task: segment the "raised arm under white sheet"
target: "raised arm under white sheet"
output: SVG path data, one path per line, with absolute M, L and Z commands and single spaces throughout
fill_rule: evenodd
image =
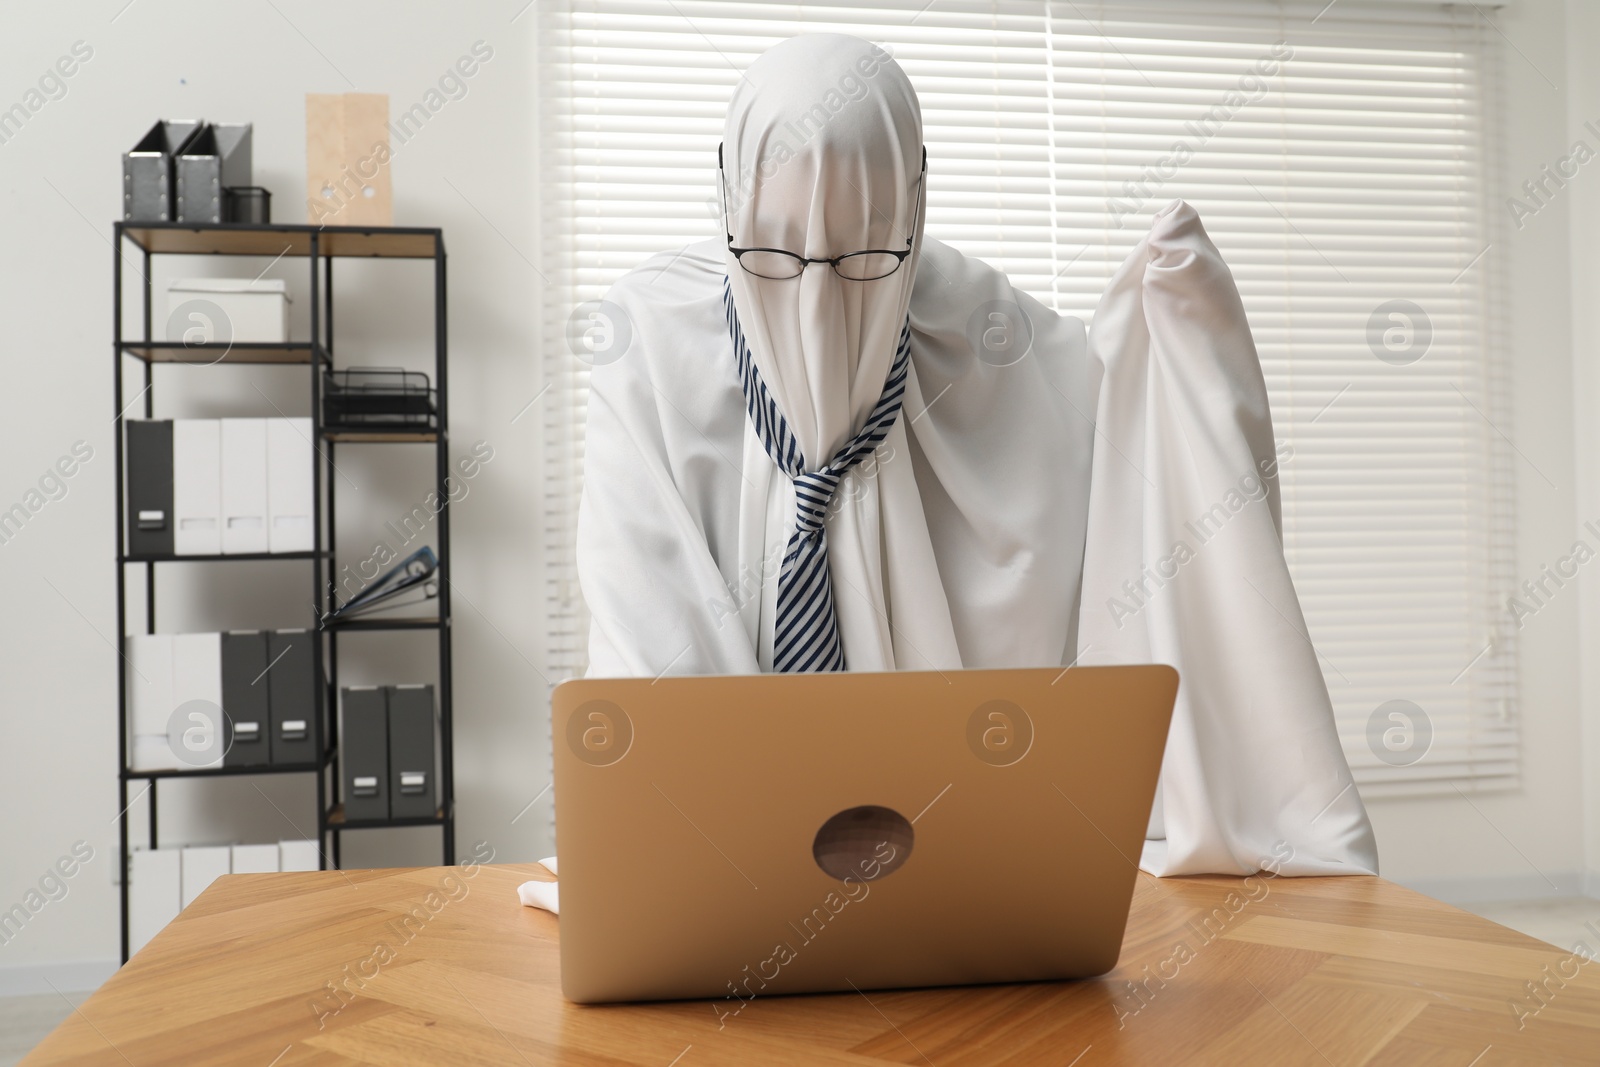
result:
M 1189 204 L 1170 204 L 1113 278 L 1096 311 L 1090 334 L 1090 380 L 1097 420 L 1079 632 L 1081 662 L 1163 662 L 1179 668 L 1181 682 L 1151 829 L 1141 865 L 1156 875 L 1248 872 L 1264 867 L 1292 875 L 1377 873 L 1374 836 L 1336 734 L 1327 688 L 1283 555 L 1277 466 L 1293 449 L 1274 440 L 1262 371 L 1233 277 Z

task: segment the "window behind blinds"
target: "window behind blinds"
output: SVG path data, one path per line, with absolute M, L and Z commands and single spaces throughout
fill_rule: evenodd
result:
M 1476 5 L 1267 2 L 909 2 L 809 4 L 683 0 L 577 0 L 541 7 L 542 124 L 543 340 L 550 385 L 546 494 L 549 628 L 557 671 L 581 671 L 586 625 L 572 567 L 573 523 L 581 471 L 586 375 L 570 344 L 570 314 L 651 253 L 715 235 L 715 154 L 726 102 L 744 66 L 779 39 L 804 31 L 844 31 L 878 42 L 903 65 L 921 97 L 929 155 L 928 232 L 992 263 L 1048 305 L 1087 318 L 1110 276 L 1164 205 L 1179 196 L 1195 205 L 1235 274 L 1260 349 L 1280 444 L 1285 546 L 1350 759 L 1365 793 L 1443 791 L 1512 782 L 1517 772 L 1514 631 L 1504 597 L 1514 586 L 1511 430 L 1492 229 L 1497 34 Z

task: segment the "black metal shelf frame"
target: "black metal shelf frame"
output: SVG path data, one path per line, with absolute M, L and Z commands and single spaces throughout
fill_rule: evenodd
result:
M 320 759 L 310 764 L 142 772 L 129 767 L 128 698 L 120 635 L 127 631 L 127 564 L 144 566 L 145 633 L 156 633 L 155 592 L 156 563 L 297 560 L 311 562 L 313 602 L 326 620 L 334 598 L 335 511 L 334 454 L 337 443 L 425 443 L 433 445 L 436 484 L 448 500 L 447 303 L 446 256 L 441 230 L 434 228 L 199 225 L 115 222 L 113 326 L 117 630 L 119 634 L 117 695 L 121 960 L 129 957 L 129 783 L 148 781 L 148 847 L 158 844 L 157 783 L 169 779 L 310 773 L 315 776 L 320 866 L 339 868 L 342 832 L 389 826 L 440 825 L 444 865 L 454 861 L 454 816 L 449 507 L 438 512 L 438 617 L 307 621 L 319 638 L 312 643 L 313 677 L 320 680 L 312 716 Z M 144 419 L 153 416 L 153 365 L 204 367 L 232 364 L 276 364 L 309 368 L 313 440 L 318 442 L 313 467 L 313 550 L 309 552 L 159 557 L 133 556 L 127 553 L 123 423 L 131 408 L 142 400 Z M 435 818 L 344 821 L 342 805 L 330 802 L 340 783 L 337 706 L 339 634 L 350 632 L 430 631 L 438 632 L 440 745 L 439 813 Z M 336 258 L 432 259 L 434 278 L 435 374 L 438 430 L 424 435 L 348 434 L 326 431 L 322 422 L 321 374 L 334 363 L 333 264 Z M 310 340 L 284 343 L 188 344 L 156 340 L 152 334 L 152 256 L 206 254 L 305 258 L 310 280 Z M 142 261 L 142 331 L 138 338 L 124 337 L 123 268 L 130 243 Z M 142 371 L 141 392 L 125 400 L 125 359 L 132 359 Z

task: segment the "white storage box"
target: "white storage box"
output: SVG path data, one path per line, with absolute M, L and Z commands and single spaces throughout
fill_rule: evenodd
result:
M 231 873 L 236 874 L 265 873 L 277 873 L 280 869 L 280 850 L 278 844 L 254 845 L 234 844 L 231 850 Z
M 295 840 L 291 841 L 280 841 L 278 846 L 280 854 L 280 870 L 286 872 L 317 871 L 320 865 L 319 843 L 314 840 Z
M 289 338 L 289 296 L 283 279 L 192 278 L 171 280 L 167 287 L 168 310 L 165 341 L 174 342 L 243 342 L 286 343 Z

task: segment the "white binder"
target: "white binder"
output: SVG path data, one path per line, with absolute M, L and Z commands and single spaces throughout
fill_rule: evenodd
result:
M 205 719 L 183 724 L 186 731 L 192 729 L 200 732 L 192 735 L 196 742 L 203 742 L 210 738 L 215 740 L 215 757 L 200 764 L 193 753 L 177 761 L 180 771 L 222 766 L 221 675 L 221 635 L 217 633 L 172 634 L 173 707 L 178 708 L 190 701 L 203 700 L 210 706 L 195 711 Z M 206 746 L 202 744 L 195 752 L 203 754 Z
M 267 482 L 270 552 L 310 552 L 313 548 L 313 499 L 312 486 L 313 452 L 311 439 L 312 427 L 310 418 L 276 418 L 266 420 Z
M 255 845 L 243 845 L 237 844 L 232 846 L 231 873 L 236 874 L 271 873 L 279 872 L 279 846 L 275 844 Z
M 129 890 L 129 953 L 136 952 L 177 916 L 182 906 L 180 864 L 180 852 L 175 849 L 139 850 L 132 851 Z
M 280 870 L 286 872 L 318 871 L 320 859 L 317 840 L 284 840 L 279 842 L 280 862 Z
M 174 419 L 173 424 L 173 468 L 174 554 L 179 555 L 221 554 L 220 448 L 220 421 L 213 419 Z
M 227 418 L 221 420 L 220 440 L 221 446 L 221 551 L 225 554 L 263 553 L 269 551 L 267 516 L 267 459 L 266 420 L 257 418 Z
M 178 761 L 167 741 L 168 721 L 175 706 L 173 698 L 173 634 L 136 634 L 125 637 L 125 650 L 127 658 L 129 734 L 132 740 L 130 757 L 132 769 L 144 771 L 177 769 Z
M 186 908 L 218 877 L 231 873 L 231 849 L 227 846 L 208 846 L 204 847 L 184 847 L 181 851 L 182 906 Z
M 136 735 L 131 740 L 131 757 L 130 768 L 139 771 L 177 770 L 180 766 L 165 734 L 157 735 Z

